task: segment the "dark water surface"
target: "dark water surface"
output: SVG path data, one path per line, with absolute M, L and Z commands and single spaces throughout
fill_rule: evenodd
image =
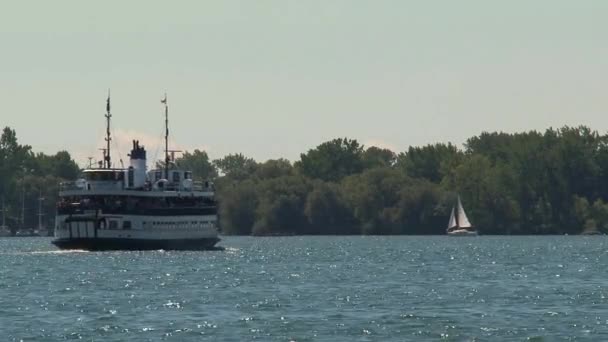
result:
M 80 339 L 87 341 L 246 341 L 250 340 L 269 341 L 501 341 L 608 340 L 608 238 L 602 236 L 482 237 L 278 237 L 271 238 L 225 237 L 220 244 L 227 250 L 202 252 L 65 252 L 56 250 L 48 238 L 0 238 L 0 341 L 54 341 Z

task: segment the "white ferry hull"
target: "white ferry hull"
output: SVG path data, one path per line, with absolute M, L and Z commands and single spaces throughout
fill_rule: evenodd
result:
M 215 215 L 193 216 L 150 216 L 128 215 L 101 215 L 97 216 L 87 215 L 58 215 L 56 219 L 55 239 L 52 243 L 62 249 L 77 249 L 101 251 L 109 250 L 197 250 L 214 249 L 215 244 L 219 241 Z M 124 228 L 124 222 L 129 222 L 129 229 Z M 107 224 L 112 222 L 116 223 L 112 226 Z M 99 224 L 103 221 L 104 225 Z

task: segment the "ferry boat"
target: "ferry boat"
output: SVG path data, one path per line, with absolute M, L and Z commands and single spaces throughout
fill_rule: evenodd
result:
M 148 171 L 146 164 L 146 149 L 134 139 L 128 167 L 116 168 L 112 166 L 110 150 L 110 96 L 108 95 L 106 110 L 107 127 L 105 140 L 107 145 L 97 168 L 90 167 L 82 171 L 82 178 L 76 181 L 60 184 L 55 223 L 55 232 L 53 244 L 62 249 L 105 250 L 196 250 L 213 249 L 218 241 L 217 212 L 214 187 L 211 182 L 194 182 L 191 172 L 177 168 L 169 153 L 168 142 L 168 108 L 166 94 L 162 101 L 164 105 L 166 130 L 165 139 L 165 158 L 164 167 Z

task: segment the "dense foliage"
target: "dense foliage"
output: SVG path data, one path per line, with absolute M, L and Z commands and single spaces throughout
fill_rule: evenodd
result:
M 533 131 L 513 134 L 485 132 L 467 140 L 462 150 L 451 144 L 436 144 L 411 148 L 400 153 L 376 147 L 364 147 L 355 140 L 341 138 L 325 142 L 301 155 L 295 163 L 282 159 L 258 162 L 241 154 L 233 154 L 211 161 L 206 152 L 197 150 L 178 158 L 177 163 L 202 179 L 209 178 L 215 181 L 219 203 L 221 228 L 225 234 L 281 235 L 290 234 L 443 234 L 456 196 L 460 195 L 470 219 L 482 234 L 574 234 L 584 232 L 608 232 L 608 136 L 599 134 L 586 127 L 566 127 L 559 129 L 548 129 L 544 133 Z M 45 198 L 45 212 L 52 213 L 59 180 L 76 178 L 79 170 L 66 151 L 52 156 L 32 153 L 30 146 L 18 144 L 15 132 L 5 127 L 0 140 L 0 192 L 6 201 L 9 224 L 17 226 L 23 193 L 27 210 L 26 226 L 36 223 L 35 209 L 40 192 Z
M 274 160 L 258 163 L 239 154 L 212 162 L 224 175 L 216 179 L 223 232 L 229 234 L 443 234 L 456 196 L 460 195 L 472 222 L 482 234 L 575 234 L 583 232 L 608 232 L 608 137 L 584 127 L 566 127 L 559 129 L 548 129 L 543 133 L 534 131 L 513 134 L 485 132 L 467 140 L 463 150 L 451 144 L 436 144 L 411 148 L 397 155 L 390 150 L 361 146 L 356 140 L 338 139 L 326 142 L 303 154 L 293 165 L 285 160 Z
M 31 146 L 19 144 L 14 129 L 4 128 L 0 137 L 0 210 L 2 210 L 2 202 L 4 202 L 4 212 L 6 223 L 13 231 L 21 227 L 32 228 L 38 224 L 38 212 L 47 213 L 43 218 L 43 223 L 50 228 L 54 219 L 55 206 L 59 183 L 64 180 L 72 180 L 76 178 L 80 171 L 68 152 L 64 151 L 59 152 L 54 155 L 46 155 L 42 153 L 32 153 Z

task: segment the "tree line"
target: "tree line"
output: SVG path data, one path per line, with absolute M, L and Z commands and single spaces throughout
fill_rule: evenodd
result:
M 43 225 L 47 227 L 53 227 L 54 216 L 59 184 L 62 180 L 75 180 L 81 171 L 68 152 L 61 151 L 53 155 L 47 155 L 43 153 L 33 153 L 31 146 L 19 144 L 15 130 L 5 126 L 0 137 L 0 215 L 4 215 L 5 224 L 14 232 L 18 228 L 35 228 L 38 224 L 38 212 L 43 213 L 42 220 Z
M 484 132 L 467 140 L 462 149 L 448 142 L 410 148 L 399 153 L 383 148 L 362 146 L 356 139 L 340 138 L 325 142 L 301 155 L 294 163 L 284 159 L 257 162 L 240 154 L 232 154 L 211 162 L 205 152 L 186 153 L 179 161 L 204 177 L 215 179 L 219 202 L 221 226 L 224 233 L 261 235 L 284 234 L 444 234 L 451 209 L 459 194 L 472 222 L 482 234 L 577 234 L 583 232 L 608 232 L 608 137 L 585 126 L 518 133 Z
M 325 142 L 301 154 L 299 160 L 276 159 L 258 162 L 237 152 L 212 161 L 205 151 L 186 152 L 175 161 L 182 168 L 192 170 L 197 180 L 213 180 L 216 186 L 221 229 L 224 234 L 268 235 L 315 234 L 444 234 L 451 209 L 459 195 L 470 219 L 481 234 L 577 234 L 583 232 L 608 232 L 608 136 L 581 126 L 519 133 L 485 132 L 468 139 L 462 149 L 450 143 L 437 143 L 396 152 L 384 148 L 363 146 L 355 139 L 340 138 Z M 41 190 L 46 200 L 47 214 L 55 201 L 58 181 L 75 179 L 80 171 L 66 151 L 51 156 L 33 153 L 28 145 L 18 145 L 14 130 L 5 127 L 0 142 L 0 192 L 7 201 L 8 217 L 16 219 L 20 200 L 25 197 L 26 207 L 35 208 Z M 37 220 L 32 214 L 26 220 Z

